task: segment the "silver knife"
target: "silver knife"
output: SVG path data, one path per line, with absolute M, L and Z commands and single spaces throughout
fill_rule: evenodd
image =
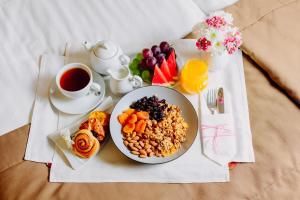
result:
M 217 108 L 219 113 L 223 113 L 225 112 L 224 105 L 224 91 L 222 87 L 218 89 L 217 96 Z

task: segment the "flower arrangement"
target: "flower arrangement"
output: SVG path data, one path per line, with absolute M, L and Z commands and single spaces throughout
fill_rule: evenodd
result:
M 242 39 L 241 34 L 238 29 L 238 28 L 233 26 L 233 20 L 232 15 L 223 11 L 217 11 L 208 16 L 204 21 L 196 25 L 194 29 L 194 34 L 196 33 L 199 38 L 196 43 L 196 47 L 201 51 L 207 52 L 211 52 L 213 54 L 221 54 L 225 52 L 232 54 L 238 50 L 242 43 Z

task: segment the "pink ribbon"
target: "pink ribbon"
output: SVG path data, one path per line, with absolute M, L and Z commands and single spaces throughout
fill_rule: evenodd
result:
M 210 125 L 203 125 L 203 123 L 201 128 L 202 132 L 202 138 L 212 138 L 212 144 L 214 153 L 218 154 L 217 153 L 217 139 L 221 137 L 232 136 L 231 130 L 225 128 L 226 125 L 227 127 L 227 124 L 215 125 L 216 126 Z M 215 129 L 214 134 L 212 135 L 204 135 L 204 131 L 208 129 Z
M 219 98 L 217 101 L 219 102 L 217 103 L 224 104 L 224 98 Z

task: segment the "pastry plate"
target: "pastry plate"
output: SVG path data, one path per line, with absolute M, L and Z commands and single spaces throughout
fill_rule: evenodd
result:
M 62 157 L 66 158 L 69 164 L 72 168 L 74 170 L 76 170 L 80 168 L 89 161 L 93 157 L 86 159 L 85 158 L 81 158 L 74 154 L 72 148 L 68 147 L 62 136 L 62 134 L 69 137 L 73 134 L 78 131 L 81 124 L 88 119 L 89 114 L 87 114 L 76 121 L 60 129 L 49 135 L 48 136 L 49 139 L 54 142 L 59 149 L 63 154 L 64 156 Z M 102 102 L 101 104 L 96 107 L 93 111 L 98 111 L 96 110 L 104 111 L 108 109 L 113 105 L 113 101 L 111 97 L 106 97 Z M 110 134 L 108 131 L 103 141 L 100 143 L 100 147 L 99 151 L 101 151 L 104 147 L 104 146 L 107 142 L 109 140 Z M 93 156 L 97 156 L 97 153 Z

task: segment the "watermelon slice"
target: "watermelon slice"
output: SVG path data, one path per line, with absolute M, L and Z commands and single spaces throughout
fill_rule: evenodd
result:
M 178 74 L 176 61 L 175 54 L 175 50 L 173 50 L 169 56 L 167 60 L 167 62 L 171 76 L 173 77 L 171 78 L 175 78 Z
M 171 74 L 167 63 L 165 59 L 163 59 L 163 62 L 161 64 L 160 69 L 169 83 L 171 80 L 172 82 L 173 78 Z
M 152 81 L 152 85 L 169 85 L 168 81 L 160 69 L 157 65 L 155 65 L 153 78 Z

